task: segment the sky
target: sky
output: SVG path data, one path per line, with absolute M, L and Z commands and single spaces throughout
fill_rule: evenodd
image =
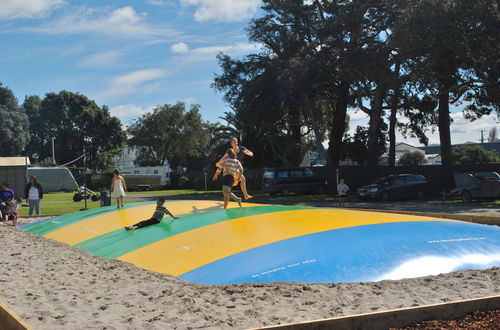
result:
M 58 92 L 63 89 L 81 93 L 96 101 L 98 105 L 109 105 L 112 114 L 120 118 L 125 125 L 157 105 L 182 101 L 188 104 L 200 104 L 203 119 L 217 122 L 229 108 L 222 100 L 223 95 L 209 87 L 214 77 L 220 70 L 216 57 L 220 51 L 238 59 L 258 50 L 258 46 L 249 43 L 245 29 L 251 19 L 262 14 L 259 0 L 23 0 L 0 0 L 0 82 L 12 89 L 21 103 L 29 95 L 43 95 L 49 92 Z M 495 125 L 500 129 L 497 116 L 488 116 L 471 123 L 463 117 L 459 107 L 453 109 L 452 117 L 454 121 L 451 128 L 453 143 L 479 142 L 481 130 L 488 130 Z M 351 110 L 351 132 L 358 125 L 367 126 L 367 117 L 363 112 Z M 415 138 L 398 136 L 398 142 L 420 145 Z M 439 136 L 437 132 L 429 134 L 429 143 L 439 143 Z

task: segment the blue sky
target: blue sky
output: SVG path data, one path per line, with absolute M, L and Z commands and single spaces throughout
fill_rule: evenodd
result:
M 85 1 L 67 0 L 0 0 L 0 43 L 2 47 L 0 54 L 0 81 L 13 90 L 21 103 L 26 95 L 39 95 L 64 89 L 84 94 L 93 99 L 100 105 L 109 105 L 112 113 L 126 122 L 150 110 L 154 105 L 182 101 L 200 104 L 204 120 L 216 121 L 228 109 L 222 100 L 222 95 L 210 88 L 210 84 L 219 68 L 215 56 L 220 51 L 235 57 L 241 57 L 256 50 L 256 46 L 249 44 L 245 30 L 249 20 L 259 14 L 260 0 L 89 0 Z M 455 109 L 452 137 L 454 143 L 479 140 L 479 130 L 491 128 L 496 122 L 493 116 L 470 123 Z M 356 125 L 366 125 L 368 118 L 360 112 L 351 114 L 351 129 L 355 130 Z M 397 140 L 417 144 L 415 139 L 399 136 Z M 437 134 L 430 134 L 430 142 L 435 143 L 439 139 Z

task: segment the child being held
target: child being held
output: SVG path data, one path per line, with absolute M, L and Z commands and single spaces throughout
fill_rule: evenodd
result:
M 21 203 L 22 205 L 22 200 L 19 198 L 17 198 L 13 201 L 11 201 L 7 202 L 6 206 L 2 215 L 4 220 L 13 220 L 13 224 L 14 228 L 17 224 L 17 222 L 19 215 L 19 211 Z
M 159 223 L 160 223 L 163 218 L 164 214 L 168 214 L 169 215 L 174 219 L 178 219 L 178 217 L 174 216 L 167 208 L 163 206 L 165 201 L 163 197 L 158 197 L 157 202 L 157 206 L 154 212 L 154 213 L 150 219 L 139 222 L 131 226 L 128 226 L 124 228 L 127 230 L 133 230 L 152 225 Z

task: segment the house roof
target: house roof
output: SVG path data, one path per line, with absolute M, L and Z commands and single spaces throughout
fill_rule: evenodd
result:
M 29 157 L 0 157 L 0 167 L 14 167 L 30 165 L 30 162 Z

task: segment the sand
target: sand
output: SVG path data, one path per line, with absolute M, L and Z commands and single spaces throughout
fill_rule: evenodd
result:
M 470 270 L 405 280 L 361 283 L 321 284 L 306 285 L 298 283 L 247 284 L 217 286 L 195 285 L 170 276 L 147 271 L 127 263 L 92 256 L 82 250 L 28 233 L 5 224 L 0 224 L 0 300 L 36 329 L 168 329 L 203 328 L 245 328 L 353 314 L 495 295 L 500 294 L 500 268 L 481 270 Z

